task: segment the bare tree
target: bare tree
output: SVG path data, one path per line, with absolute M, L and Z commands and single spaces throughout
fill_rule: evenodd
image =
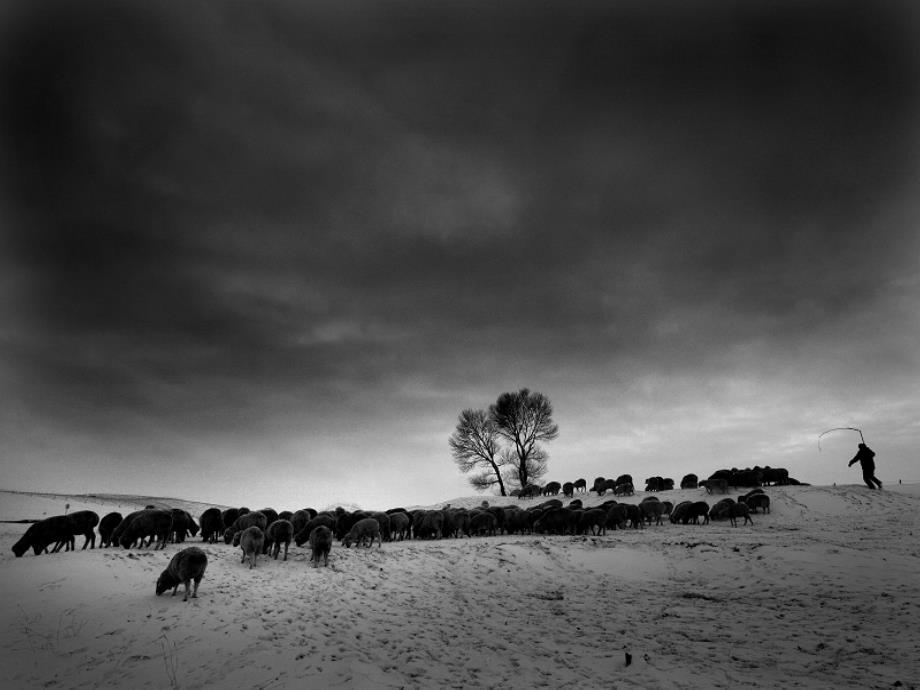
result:
M 504 393 L 500 395 L 496 403 L 490 406 L 488 416 L 497 429 L 497 433 L 511 444 L 512 458 L 515 466 L 516 482 L 523 488 L 546 473 L 548 456 L 539 444 L 558 438 L 558 426 L 552 419 L 553 409 L 548 397 L 538 392 L 532 392 L 525 388 L 517 392 Z
M 456 428 L 449 441 L 452 454 L 461 472 L 468 473 L 477 468 L 481 471 L 470 477 L 469 481 L 476 491 L 484 491 L 497 485 L 501 496 L 507 495 L 501 469 L 511 460 L 508 453 L 503 453 L 500 444 L 499 430 L 495 423 L 484 410 L 465 409 L 460 413 Z

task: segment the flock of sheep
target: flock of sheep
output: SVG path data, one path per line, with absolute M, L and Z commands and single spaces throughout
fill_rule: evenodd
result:
M 705 487 L 709 494 L 739 486 L 756 488 L 736 499 L 724 497 L 711 507 L 706 501 L 685 501 L 674 505 L 651 494 L 635 504 L 610 500 L 586 509 L 580 499 L 574 497 L 566 506 L 557 496 L 573 497 L 576 492 L 588 492 L 586 480 L 526 487 L 515 495 L 521 498 L 539 495 L 554 497 L 525 509 L 519 505 L 490 506 L 485 500 L 477 509 L 443 507 L 439 510 L 394 508 L 384 511 L 347 511 L 342 508 L 320 512 L 311 508 L 289 511 L 207 508 L 196 521 L 186 510 L 148 507 L 125 516 L 115 511 L 101 517 L 87 510 L 49 518 L 33 523 L 11 549 L 19 558 L 31 547 L 35 554 L 75 549 L 75 536 L 84 535 L 83 549 L 95 547 L 97 525 L 102 548 L 115 544 L 127 549 L 137 545 L 163 549 L 168 541 L 179 543 L 200 533 L 203 543 L 225 542 L 242 549 L 242 562 L 254 568 L 259 555 L 281 556 L 286 560 L 292 540 L 299 548 L 309 541 L 312 566 L 327 565 L 334 538 L 345 547 L 382 545 L 383 541 L 517 534 L 604 535 L 607 529 L 643 528 L 647 524 L 661 524 L 664 516 L 673 523 L 705 524 L 714 519 L 728 519 L 735 527 L 737 517 L 752 525 L 751 512 L 769 513 L 771 500 L 760 485 L 793 483 L 786 470 L 755 469 L 751 470 L 720 470 L 702 482 L 694 475 L 686 475 L 681 482 L 681 489 Z M 195 597 L 207 565 L 207 554 L 198 547 L 187 547 L 175 554 L 156 582 L 157 595 L 184 584 L 186 599 Z M 597 477 L 591 490 L 603 497 L 608 490 L 618 496 L 634 494 L 632 476 L 623 474 L 615 480 Z M 646 492 L 666 491 L 674 488 L 673 479 L 653 477 L 646 481 Z

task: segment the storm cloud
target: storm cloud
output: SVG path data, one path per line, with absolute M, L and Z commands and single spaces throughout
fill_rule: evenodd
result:
M 105 471 L 106 480 L 124 491 L 150 461 L 175 469 L 194 461 L 209 472 L 231 474 L 253 464 L 305 473 L 339 487 L 350 473 L 437 477 L 435 496 L 386 479 L 392 491 L 434 500 L 461 487 L 446 444 L 461 408 L 488 406 L 502 391 L 527 386 L 551 396 L 561 428 L 550 473 L 601 474 L 634 462 L 679 474 L 688 438 L 700 448 L 691 471 L 786 461 L 802 479 L 833 481 L 811 464 L 816 432 L 845 422 L 874 428 L 903 462 L 917 445 L 918 236 L 916 230 L 917 129 L 920 80 L 916 12 L 906 3 L 435 3 L 184 3 L 178 6 L 97 2 L 12 5 L 4 9 L 0 86 L 3 302 L 4 458 L 19 485 L 52 482 L 48 457 Z

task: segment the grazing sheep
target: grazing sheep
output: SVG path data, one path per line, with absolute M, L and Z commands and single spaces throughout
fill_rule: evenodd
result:
M 781 468 L 776 468 L 764 467 L 762 470 L 762 474 L 763 484 L 784 485 L 789 483 L 789 474 L 787 469 Z
M 318 567 L 320 557 L 322 556 L 324 566 L 328 566 L 328 557 L 332 546 L 333 536 L 332 530 L 328 527 L 323 525 L 319 525 L 310 533 L 311 561 L 314 567 Z
M 574 489 L 576 492 L 580 491 L 586 493 L 587 491 L 587 481 L 583 478 L 578 478 L 573 484 Z
M 605 491 L 606 477 L 601 476 L 596 477 L 592 486 L 591 490 L 599 494 L 597 495 L 603 495 L 603 491 Z
M 671 523 L 675 524 L 678 522 L 682 522 L 683 524 L 687 524 L 687 514 L 693 504 L 691 501 L 682 501 L 675 506 L 672 511 L 669 518 Z
M 613 529 L 625 529 L 629 518 L 626 504 L 615 504 L 607 509 L 607 516 L 606 527 Z
M 95 547 L 96 537 L 94 529 L 100 522 L 98 514 L 93 511 L 87 510 L 81 510 L 65 516 L 70 526 L 70 534 L 69 541 L 71 549 L 75 551 L 74 540 L 74 535 L 83 535 L 85 540 L 81 550 L 86 550 L 88 544 L 91 549 Z
M 225 530 L 231 527 L 239 516 L 239 509 L 235 508 L 230 508 L 225 510 L 221 513 L 223 525 L 223 529 Z
M 202 535 L 202 542 L 214 543 L 217 541 L 224 529 L 221 512 L 219 508 L 213 507 L 205 510 L 201 515 L 199 519 Z
M 294 512 L 290 520 L 294 527 L 295 535 L 302 531 L 305 526 L 312 518 L 306 510 L 301 509 Z
M 336 518 L 328 514 L 319 514 L 307 521 L 304 526 L 299 532 L 295 532 L 294 541 L 297 546 L 301 546 L 308 541 L 313 530 L 321 526 L 326 527 L 334 531 L 336 527 Z
M 462 508 L 452 508 L 448 509 L 442 509 L 444 519 L 442 531 L 444 537 L 456 537 L 464 535 L 470 537 L 470 512 Z
M 545 511 L 533 522 L 533 531 L 542 533 L 559 534 L 574 534 L 577 529 L 577 512 L 571 508 L 552 508 Z
M 169 540 L 175 543 L 184 543 L 186 537 L 190 529 L 191 516 L 184 510 L 175 508 L 171 509 L 172 517 L 172 525 Z
M 562 487 L 561 483 L 556 481 L 548 482 L 543 488 L 542 493 L 543 496 L 551 495 L 555 496 L 559 493 Z
M 194 546 L 183 549 L 174 555 L 166 568 L 160 575 L 156 584 L 156 594 L 159 596 L 172 586 L 174 597 L 180 584 L 184 584 L 185 591 L 183 601 L 187 601 L 189 597 L 190 583 L 194 580 L 194 588 L 191 594 L 192 598 L 197 598 L 197 593 L 200 582 L 204 575 L 208 561 L 206 553 L 199 548 Z
M 375 538 L 378 543 L 378 548 L 382 547 L 382 542 L 380 526 L 379 522 L 374 518 L 363 518 L 354 524 L 350 530 L 343 538 L 343 545 L 348 549 L 353 542 L 358 547 L 363 543 L 369 548 L 373 545 Z
M 562 492 L 565 497 L 573 497 L 575 489 L 573 482 L 565 482 L 562 486 Z
M 705 487 L 708 494 L 712 494 L 717 491 L 723 494 L 728 492 L 728 479 L 721 477 L 712 477 L 705 481 Z
M 698 475 L 691 473 L 684 476 L 681 481 L 680 485 L 681 489 L 694 489 L 698 488 Z
M 639 506 L 634 504 L 622 504 L 626 506 L 628 520 L 631 528 L 640 529 L 644 528 L 644 518 L 643 513 Z
M 633 495 L 635 493 L 633 484 L 630 482 L 624 482 L 622 483 L 616 484 L 613 491 L 614 495 L 620 496 Z
M 664 507 L 661 501 L 655 497 L 648 497 L 640 502 L 639 507 L 643 514 L 643 518 L 650 524 L 654 518 L 656 525 L 661 525 L 661 517 L 664 512 Z
M 407 512 L 401 511 L 389 513 L 391 535 L 394 540 L 404 540 L 409 537 L 411 520 Z
M 524 534 L 532 531 L 531 512 L 522 510 L 516 506 L 512 506 L 505 509 L 504 524 L 506 533 L 510 534 L 516 533 Z
M 584 511 L 580 516 L 578 524 L 579 532 L 584 534 L 589 532 L 593 535 L 606 535 L 607 511 L 601 508 L 593 508 Z
M 241 514 L 231 527 L 233 544 L 234 546 L 238 545 L 239 534 L 250 526 L 257 526 L 263 533 L 263 538 L 268 525 L 267 518 L 264 513 L 258 511 L 253 512 L 247 511 Z M 263 540 L 263 548 L 264 546 L 264 538 Z
M 155 550 L 165 549 L 166 543 L 172 527 L 173 515 L 171 510 L 159 509 L 146 509 L 129 514 L 123 522 L 127 522 L 126 529 L 121 533 L 119 544 L 124 548 L 129 548 L 139 539 L 143 545 L 143 540 L 148 537 L 155 538 L 156 542 Z
M 98 528 L 100 536 L 100 547 L 107 547 L 113 544 L 113 535 L 114 531 L 123 518 L 122 514 L 118 512 L 110 512 L 101 518 Z
M 444 515 L 442 511 L 438 510 L 427 510 L 417 513 L 413 522 L 413 532 L 416 539 L 441 539 L 443 535 Z
M 496 520 L 495 515 L 490 512 L 484 511 L 471 511 L 469 518 L 469 531 L 471 535 L 496 536 Z
M 687 524 L 691 522 L 694 524 L 701 524 L 705 525 L 709 523 L 709 505 L 704 501 L 698 501 L 692 503 L 684 515 L 683 520 L 683 524 Z M 703 523 L 698 522 L 701 517 L 703 521 Z
M 664 479 L 660 476 L 654 476 L 646 479 L 645 492 L 656 492 L 662 490 L 661 487 Z
M 764 514 L 771 512 L 770 511 L 770 497 L 765 494 L 762 493 L 745 496 L 743 501 L 750 509 L 751 511 L 756 512 L 759 507 Z
M 55 551 L 59 550 L 60 544 L 65 543 L 71 539 L 70 526 L 65 515 L 51 517 L 37 522 L 29 526 L 21 538 L 11 547 L 16 557 L 21 557 L 31 546 L 35 555 L 39 555 L 46 551 L 48 546 L 52 544 L 58 545 Z
M 734 502 L 729 506 L 728 517 L 733 527 L 737 527 L 736 518 L 740 517 L 744 517 L 744 524 L 749 523 L 753 525 L 753 521 L 750 516 L 750 512 L 747 504 L 743 503 Z
M 285 510 L 278 513 L 278 519 L 281 519 L 291 521 L 293 516 L 293 511 Z
M 734 499 L 728 498 L 724 498 L 717 502 L 710 510 L 708 516 L 710 520 L 717 519 L 724 519 L 730 517 L 731 510 L 731 506 L 735 504 Z
M 282 542 L 284 545 L 284 556 L 282 560 L 286 561 L 288 553 L 289 546 L 293 537 L 293 525 L 289 520 L 279 519 L 269 525 L 267 534 L 272 544 L 272 555 L 273 559 L 277 560 Z
M 242 556 L 241 563 L 245 562 L 248 557 L 251 570 L 256 564 L 257 556 L 262 552 L 264 544 L 265 536 L 263 530 L 256 525 L 252 525 L 244 529 L 239 535 L 239 540 L 238 544 L 242 550 Z

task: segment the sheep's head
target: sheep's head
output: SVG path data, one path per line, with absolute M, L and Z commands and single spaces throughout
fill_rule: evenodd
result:
M 158 578 L 156 584 L 156 595 L 158 596 L 170 588 L 175 586 L 175 583 L 167 570 L 164 570 Z

